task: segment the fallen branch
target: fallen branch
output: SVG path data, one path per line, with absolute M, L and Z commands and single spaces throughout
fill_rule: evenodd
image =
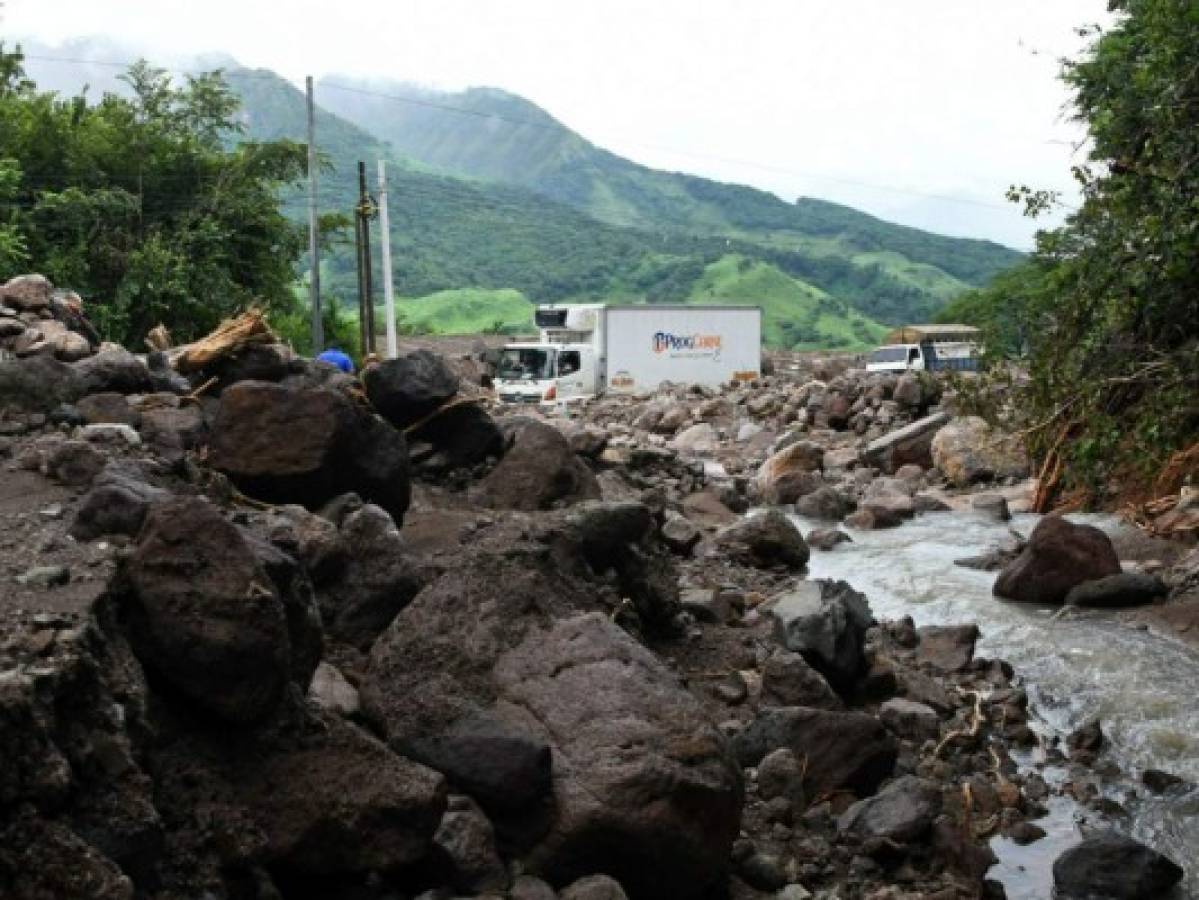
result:
M 962 738 L 973 740 L 977 737 L 983 721 L 982 706 L 982 693 L 975 691 L 965 691 L 963 696 L 974 696 L 974 705 L 971 725 L 967 728 L 955 730 L 946 735 L 936 746 L 933 753 L 933 757 L 939 757 L 942 751 L 951 741 Z
M 219 381 L 218 376 L 213 376 L 191 392 L 181 397 L 179 401 L 181 405 L 189 402 L 198 404 L 200 396 Z
M 481 398 L 473 397 L 458 397 L 447 402 L 420 419 L 404 428 L 402 431 L 406 435 L 419 429 L 450 409 L 459 406 L 467 404 L 480 402 Z

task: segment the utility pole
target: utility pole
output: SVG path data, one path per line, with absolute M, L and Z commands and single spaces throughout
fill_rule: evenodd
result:
M 358 161 L 358 168 L 360 196 L 356 214 L 359 222 L 360 298 L 360 329 L 362 337 L 362 350 L 364 358 L 375 351 L 375 331 L 370 240 L 370 220 L 374 214 L 374 206 L 367 191 L 365 161 Z
M 312 76 L 306 76 L 307 135 L 307 162 L 309 181 L 308 212 L 309 216 L 310 288 L 310 299 L 311 303 L 313 355 L 319 354 L 324 348 L 323 322 L 321 305 L 318 239 L 317 190 L 317 158 L 315 142 L 315 111 L 313 81 Z
M 385 160 L 381 159 L 377 162 L 378 168 L 379 195 L 378 202 L 380 221 L 382 260 L 382 273 L 385 299 L 386 329 L 386 348 L 387 358 L 394 359 L 398 354 L 396 324 L 396 315 L 390 241 L 388 198 L 386 179 Z

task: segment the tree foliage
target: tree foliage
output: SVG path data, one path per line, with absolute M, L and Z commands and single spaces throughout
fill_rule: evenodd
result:
M 960 313 L 991 328 L 1007 351 L 1029 350 L 1030 382 L 1021 398 L 1031 420 L 1030 443 L 1034 453 L 1062 472 L 1062 485 L 1093 501 L 1117 491 L 1127 495 L 1152 494 L 1154 477 L 1174 454 L 1199 442 L 1199 7 L 1190 0 L 1111 0 L 1119 19 L 1109 31 L 1099 32 L 1083 58 L 1066 64 L 1062 77 L 1073 90 L 1075 117 L 1087 125 L 1092 142 L 1088 162 L 1073 172 L 1082 186 L 1083 204 L 1060 229 L 1040 232 L 1035 260 L 983 291 L 965 297 L 947 314 Z M 1024 189 L 1015 191 L 1034 211 L 1052 198 Z
M 106 95 L 96 103 L 40 91 L 23 75 L 21 51 L 6 52 L 0 44 L 0 279 L 23 269 L 36 270 L 82 294 L 104 337 L 134 345 L 159 321 L 183 340 L 205 333 L 225 317 L 250 304 L 283 310 L 292 305 L 293 264 L 303 247 L 303 232 L 280 213 L 277 189 L 305 174 L 305 148 L 291 141 L 244 142 L 229 150 L 227 137 L 237 131 L 238 102 L 218 72 L 189 77 L 177 85 L 164 71 L 139 62 L 124 75 L 131 96 Z

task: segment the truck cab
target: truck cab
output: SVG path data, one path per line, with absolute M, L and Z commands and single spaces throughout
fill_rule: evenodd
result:
M 593 346 L 582 344 L 515 343 L 506 347 L 500 352 L 495 381 L 498 396 L 503 401 L 511 403 L 547 404 L 564 402 L 595 394 L 598 388 L 597 358 Z

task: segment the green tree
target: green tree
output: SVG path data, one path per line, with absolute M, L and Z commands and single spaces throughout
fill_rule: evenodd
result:
M 21 51 L 7 52 L 0 47 L 0 277 L 28 267 L 80 292 L 105 337 L 135 346 L 160 321 L 180 340 L 202 335 L 224 318 L 251 304 L 282 312 L 293 306 L 293 265 L 304 247 L 302 228 L 289 221 L 280 210 L 279 191 L 305 174 L 305 147 L 292 141 L 242 142 L 229 149 L 239 131 L 238 102 L 219 72 L 187 77 L 178 85 L 163 71 L 140 61 L 124 75 L 131 97 L 105 96 L 95 104 L 40 91 L 23 75 Z
M 1033 421 L 1029 442 L 1038 457 L 1062 462 L 1063 485 L 1097 501 L 1116 486 L 1125 494 L 1150 493 L 1154 477 L 1174 454 L 1199 442 L 1199 6 L 1189 0 L 1111 0 L 1119 19 L 1110 30 L 1098 33 L 1086 55 L 1065 67 L 1064 78 L 1073 90 L 1076 117 L 1087 125 L 1093 142 L 1088 163 L 1075 169 L 1085 201 L 1061 228 L 1040 233 L 1034 267 L 1025 271 L 1011 312 L 1030 348 L 1030 384 L 1022 397 Z M 1043 205 L 1044 195 L 1020 190 L 1033 207 Z M 992 307 L 1003 307 L 1004 297 L 996 293 Z

